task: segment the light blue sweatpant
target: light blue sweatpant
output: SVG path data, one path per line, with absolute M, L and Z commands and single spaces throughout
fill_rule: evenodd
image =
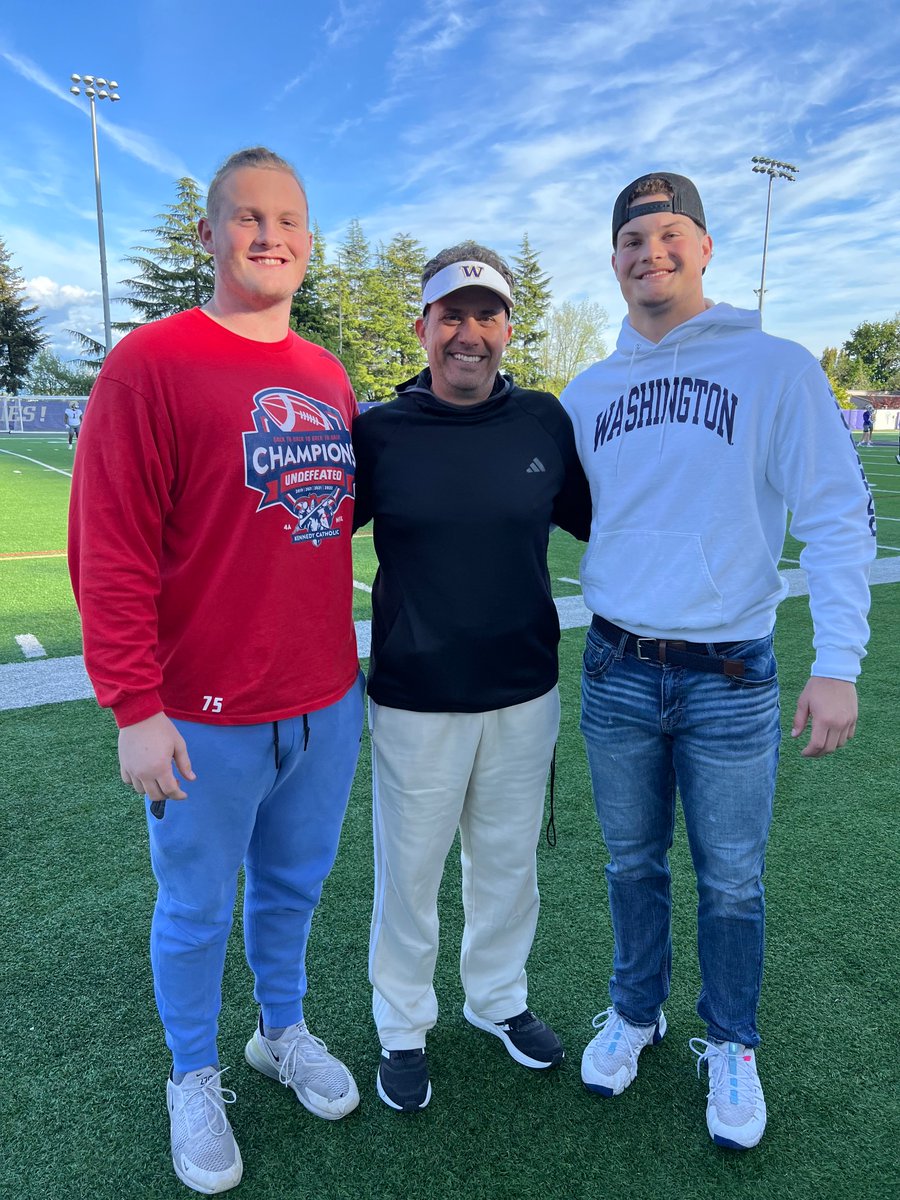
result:
M 223 970 L 240 866 L 245 868 L 244 927 L 246 957 L 255 978 L 254 994 L 267 1027 L 282 1028 L 303 1019 L 303 998 L 306 992 L 305 952 L 312 915 L 334 861 L 359 749 L 363 714 L 363 676 L 343 698 L 325 709 L 277 723 L 277 746 L 274 723 L 224 727 L 177 721 L 198 779 L 185 784 L 186 801 L 168 801 L 162 821 L 148 814 L 152 866 L 159 888 L 151 929 L 151 956 L 157 1005 L 177 1072 L 187 1072 L 218 1063 L 216 1040 Z

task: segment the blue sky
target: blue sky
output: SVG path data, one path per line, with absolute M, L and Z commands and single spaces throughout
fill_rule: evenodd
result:
M 767 181 L 750 170 L 757 153 L 799 165 L 797 183 L 775 182 L 764 322 L 770 332 L 799 340 L 814 353 L 845 340 L 862 320 L 884 320 L 900 308 L 900 21 L 888 0 L 759 2 L 755 0 L 644 0 L 591 4 L 570 0 L 523 0 L 519 4 L 382 0 L 277 4 L 267 0 L 137 0 L 135 5 L 6 0 L 0 19 L 0 230 L 62 356 L 74 355 L 66 327 L 103 335 L 89 118 L 85 101 L 69 95 L 71 72 L 117 79 L 122 102 L 97 106 L 111 293 L 130 271 L 121 261 L 174 196 L 174 180 L 187 173 L 205 187 L 221 160 L 240 146 L 265 143 L 295 163 L 307 184 L 312 210 L 332 250 L 354 216 L 373 243 L 404 231 L 432 251 L 471 236 L 511 256 L 526 231 L 552 281 L 555 302 L 586 298 L 604 305 L 616 329 L 624 307 L 609 266 L 611 207 L 620 187 L 654 167 L 689 174 L 700 187 L 715 248 L 706 294 L 749 308 L 757 304 Z

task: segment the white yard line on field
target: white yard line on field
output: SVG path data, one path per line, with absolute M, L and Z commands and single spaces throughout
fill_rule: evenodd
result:
M 30 659 L 46 657 L 47 652 L 36 637 L 32 633 L 15 635 L 15 641 L 20 647 L 25 658 Z
M 73 472 L 63 470 L 49 465 L 36 459 L 4 449 L 0 448 L 0 453 L 4 454 L 33 463 L 42 467 L 47 470 L 64 475 L 71 478 Z

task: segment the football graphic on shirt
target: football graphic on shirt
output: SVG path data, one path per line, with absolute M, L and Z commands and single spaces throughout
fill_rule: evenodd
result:
M 290 432 L 311 427 L 326 430 L 330 428 L 322 413 L 310 400 L 296 393 L 274 391 L 270 391 L 258 400 L 259 406 L 278 429 L 283 432 Z
M 261 390 L 254 395 L 253 429 L 243 433 L 246 486 L 260 495 L 257 512 L 277 505 L 292 515 L 291 540 L 296 544 L 311 543 L 314 548 L 343 535 L 344 519 L 337 513 L 345 499 L 353 500 L 355 462 L 348 423 L 340 410 L 308 395 L 281 386 Z

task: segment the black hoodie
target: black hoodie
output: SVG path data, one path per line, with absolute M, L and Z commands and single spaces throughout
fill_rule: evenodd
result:
M 522 389 L 500 374 L 487 401 L 466 407 L 441 402 L 432 392 L 430 370 L 398 386 L 396 399 L 367 410 L 353 424 L 356 471 L 355 529 L 374 519 L 374 544 L 380 565 L 373 588 L 372 646 L 367 690 L 375 703 L 416 712 L 482 712 L 522 703 L 547 693 L 557 683 L 559 627 L 545 559 L 551 523 L 586 541 L 590 531 L 591 496 L 577 456 L 571 421 L 554 396 Z

